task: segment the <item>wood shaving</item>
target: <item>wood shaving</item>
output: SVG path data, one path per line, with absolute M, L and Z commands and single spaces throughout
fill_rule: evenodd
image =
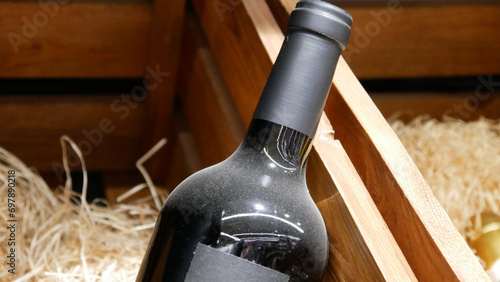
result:
M 466 122 L 462 120 L 446 117 L 441 121 L 425 116 L 420 116 L 406 124 L 399 120 L 389 119 L 391 126 L 399 137 L 426 180 L 434 194 L 464 238 L 472 225 L 470 219 L 484 211 L 500 213 L 500 120 L 481 118 L 475 121 Z
M 0 281 L 135 281 L 143 256 L 145 252 L 159 211 L 150 201 L 146 202 L 142 200 L 135 203 L 111 205 L 104 200 L 99 201 L 104 207 L 95 202 L 89 204 L 85 199 L 87 188 L 85 163 L 80 151 L 73 141 L 64 135 L 61 139 L 67 179 L 65 186 L 52 191 L 37 172 L 29 168 L 14 155 L 0 147 L 0 195 L 7 195 L 7 171 L 15 169 L 16 185 L 16 216 L 18 220 L 16 231 L 16 275 L 8 274 L 6 263 L 0 263 Z M 71 179 L 66 159 L 66 144 L 70 145 L 80 158 L 84 180 L 82 195 L 71 191 Z M 1 196 L 0 216 L 5 223 L 7 219 L 7 197 Z M 4 226 L 0 232 L 0 242 L 7 242 L 8 231 Z M 7 243 L 0 248 L 0 257 L 7 257 Z M 152 183 L 148 177 L 147 172 L 145 176 L 147 183 Z M 158 202 L 156 192 L 151 198 Z M 156 151 L 162 146 L 155 146 Z M 153 154 L 148 151 L 148 157 Z M 161 195 L 163 200 L 167 196 Z M 145 188 L 149 185 L 140 185 Z

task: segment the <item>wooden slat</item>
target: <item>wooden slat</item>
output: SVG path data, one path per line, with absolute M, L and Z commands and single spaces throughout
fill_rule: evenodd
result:
M 181 0 L 172 1 L 166 0 L 155 0 L 153 4 L 153 10 L 149 36 L 148 57 L 148 66 L 146 66 L 146 76 L 143 84 L 148 91 L 148 97 L 145 102 L 146 110 L 146 119 L 143 128 L 143 140 L 142 149 L 147 150 L 164 137 L 174 138 L 173 135 L 172 122 L 175 85 L 180 54 L 180 42 L 182 31 L 182 21 L 184 17 L 185 1 Z M 164 150 L 158 152 L 159 157 L 147 163 L 148 169 L 153 178 L 163 180 L 168 170 L 168 160 L 172 155 L 172 147 L 168 147 Z
M 38 171 L 55 172 L 61 177 L 62 155 L 59 139 L 61 135 L 66 134 L 82 147 L 88 170 L 122 170 L 133 169 L 136 161 L 143 152 L 139 152 L 141 126 L 144 114 L 144 107 L 131 108 L 120 102 L 120 95 L 60 95 L 54 96 L 48 95 L 40 96 L 36 95 L 14 96 L 1 95 L 0 100 L 0 111 L 2 120 L 0 130 L 0 145 L 16 155 L 30 166 L 36 167 Z M 79 163 L 73 161 L 75 169 L 80 169 Z M 54 162 L 58 163 L 54 168 Z
M 193 0 L 194 7 L 202 25 L 208 41 L 220 69 L 228 86 L 230 92 L 245 125 L 249 125 L 252 116 L 261 92 L 272 67 L 272 62 L 268 59 L 261 58 L 268 58 L 266 50 L 262 48 L 255 48 L 256 42 L 260 42 L 259 36 L 251 22 L 250 16 L 245 10 L 242 2 L 234 2 L 233 5 L 229 4 L 223 10 L 220 6 L 212 5 L 219 3 L 200 0 Z M 268 17 L 262 17 L 263 25 L 272 17 L 268 11 Z M 231 46 L 238 46 L 238 48 L 232 48 Z M 247 78 L 252 76 L 252 80 Z
M 202 157 L 204 166 L 212 165 L 225 159 L 235 151 L 245 134 L 245 127 L 230 96 L 229 92 L 212 53 L 207 44 L 200 27 L 194 15 L 189 15 L 185 24 L 182 44 L 183 48 L 182 56 L 183 62 L 180 67 L 178 86 L 179 96 Z
M 173 153 L 170 162 L 169 170 L 166 179 L 166 186 L 168 191 L 172 191 L 177 185 L 189 176 L 204 167 L 202 157 L 198 147 L 196 144 L 194 132 L 191 129 L 184 112 L 182 111 L 181 107 L 177 107 L 174 116 L 175 120 L 175 138 L 170 142 L 169 146 L 173 147 Z
M 314 148 L 308 173 L 308 184 L 312 195 L 318 191 L 327 198 L 317 203 L 325 221 L 329 235 L 331 257 L 328 273 L 333 279 L 328 281 L 417 281 L 416 278 L 384 221 L 381 219 L 381 215 L 339 141 L 334 139 L 333 130 L 324 114 L 314 142 Z M 343 271 L 334 271 L 341 268 Z M 311 171 L 315 174 L 312 178 Z
M 500 25 L 500 6 L 498 2 L 490 1 L 449 1 L 388 1 L 340 1 L 335 3 L 349 12 L 354 18 L 351 37 L 348 46 L 343 55 L 358 78 L 417 77 L 444 76 L 462 76 L 500 73 L 500 38 L 497 33 Z M 295 7 L 297 0 L 267 0 L 283 29 L 286 24 L 288 12 Z
M 422 176 L 399 140 L 357 79 L 343 58 L 339 60 L 333 82 L 333 86 L 325 110 L 330 117 L 338 139 L 342 142 L 349 157 L 352 161 L 409 263 L 419 280 L 430 281 L 447 281 L 458 280 L 469 281 L 488 280 L 486 274 L 430 190 Z
M 3 36 L 0 42 L 0 77 L 7 78 L 36 78 L 59 77 L 142 77 L 145 72 L 148 39 L 150 26 L 151 6 L 146 3 L 70 3 L 47 7 L 35 2 L 11 2 L 1 1 L 0 6 L 0 32 Z M 50 1 L 40 1 L 45 3 Z
M 415 279 L 401 252 L 376 209 L 367 192 L 349 194 L 354 197 L 362 197 L 363 199 L 345 201 L 346 194 L 337 193 L 335 187 L 339 190 L 348 191 L 351 187 L 353 191 L 362 191 L 364 188 L 360 180 L 350 176 L 356 175 L 352 165 L 345 170 L 333 169 L 331 161 L 338 157 L 330 153 L 332 145 L 341 154 L 341 148 L 327 142 L 328 153 L 313 153 L 311 158 L 322 156 L 318 159 L 311 159 L 311 167 L 318 166 L 328 173 L 322 175 L 331 178 L 310 184 L 314 200 L 323 200 L 319 205 L 325 216 L 329 227 L 332 242 L 338 242 L 343 247 L 332 246 L 332 259 L 325 282 L 335 278 L 348 279 L 364 273 L 363 278 L 374 280 L 396 278 L 406 280 Z M 195 1 L 194 5 L 209 43 L 237 107 L 244 121 L 248 123 L 274 59 L 278 52 L 284 37 L 263 1 L 243 1 L 241 5 L 236 5 L 231 12 L 225 12 L 223 21 L 209 1 Z M 335 232 L 338 226 L 344 227 L 342 235 Z M 359 266 L 365 264 L 369 265 L 365 271 L 359 271 Z M 348 158 L 344 156 L 345 163 L 336 164 L 343 167 L 348 165 Z M 324 183 L 328 183 L 329 190 L 318 188 Z M 390 256 L 377 248 L 390 250 Z M 342 215 L 339 219 L 328 218 L 333 215 Z M 342 171 L 350 171 L 342 176 Z M 362 221 L 364 226 L 358 226 Z M 308 180 L 315 180 L 309 176 Z M 359 209 L 360 202 L 363 209 Z M 347 205 L 342 205 L 343 200 Z
M 174 145 L 173 153 L 170 159 L 169 171 L 167 171 L 167 175 L 165 181 L 165 185 L 168 191 L 172 191 L 176 187 L 185 179 L 197 170 L 191 170 L 189 164 L 188 166 L 187 160 L 188 156 L 185 155 L 184 151 L 181 146 L 182 144 L 180 140 L 179 136 L 177 136 L 176 140 L 171 140 L 170 146 Z
M 337 138 L 341 141 L 359 173 L 416 275 L 420 280 L 445 281 L 455 280 L 478 281 L 474 279 L 487 279 L 484 271 L 430 190 L 422 176 L 397 137 L 350 70 L 343 58 L 338 64 L 330 99 L 325 110 L 332 118 L 332 124 L 335 129 Z

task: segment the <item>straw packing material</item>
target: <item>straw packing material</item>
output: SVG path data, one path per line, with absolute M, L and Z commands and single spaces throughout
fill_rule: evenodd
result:
M 390 121 L 392 127 L 399 137 L 426 180 L 435 195 L 459 231 L 464 237 L 471 224 L 470 219 L 485 211 L 489 211 L 500 214 L 500 120 L 493 120 L 481 118 L 476 121 L 466 122 L 448 117 L 444 117 L 442 122 L 425 116 L 421 116 L 406 124 L 398 119 Z
M 16 193 L 15 197 L 17 225 L 16 232 L 16 275 L 9 274 L 5 262 L 0 263 L 0 281 L 63 281 L 134 281 L 146 249 L 159 210 L 150 204 L 119 204 L 111 206 L 103 200 L 105 207 L 85 202 L 86 186 L 86 174 L 83 159 L 81 160 L 84 177 L 83 196 L 71 191 L 71 181 L 69 177 L 65 186 L 52 191 L 40 176 L 12 154 L 0 147 L 0 200 L 0 215 L 5 223 L 8 215 L 6 198 L 7 192 L 7 174 L 9 170 L 15 170 L 16 184 Z M 5 259 L 7 255 L 7 245 L 8 231 L 4 226 L 0 232 L 0 242 L 5 243 L 0 249 L 0 257 Z M 79 150 L 69 138 L 65 141 L 70 143 L 74 150 Z M 66 148 L 63 144 L 63 152 L 65 156 Z M 68 176 L 70 170 L 66 167 Z

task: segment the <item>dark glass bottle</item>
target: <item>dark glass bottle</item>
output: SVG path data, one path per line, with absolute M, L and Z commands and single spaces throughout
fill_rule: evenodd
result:
M 223 162 L 195 173 L 180 184 L 170 195 L 162 208 L 140 270 L 137 281 L 321 281 L 328 260 L 328 240 L 325 226 L 320 213 L 309 194 L 305 179 L 305 168 L 312 142 L 327 96 L 336 64 L 350 34 L 351 17 L 344 11 L 326 2 L 315 0 L 303 0 L 298 3 L 290 18 L 286 38 L 266 85 L 245 138 L 235 153 Z

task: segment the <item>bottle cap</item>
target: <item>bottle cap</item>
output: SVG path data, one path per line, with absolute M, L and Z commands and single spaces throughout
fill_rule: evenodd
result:
M 318 0 L 302 0 L 297 3 L 296 7 L 292 12 L 288 24 L 288 30 L 297 29 L 305 29 L 325 36 L 336 41 L 341 45 L 342 49 L 345 49 L 351 32 L 352 17 L 344 10 L 326 1 Z

